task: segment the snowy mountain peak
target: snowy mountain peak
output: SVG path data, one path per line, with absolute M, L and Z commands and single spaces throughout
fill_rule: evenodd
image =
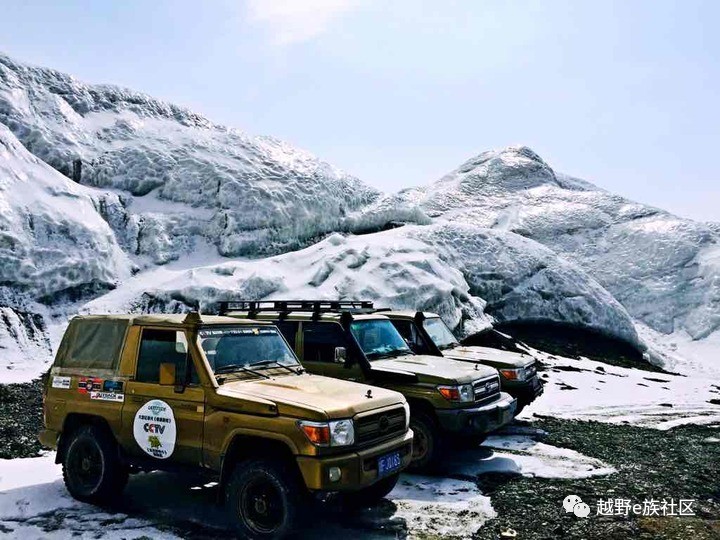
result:
M 524 146 L 511 146 L 500 150 L 486 151 L 465 162 L 456 170 L 437 182 L 436 186 L 442 185 L 446 182 L 458 182 L 460 189 L 466 192 L 483 192 L 516 191 L 536 187 L 547 184 L 558 185 L 557 179 L 554 171 L 541 157 L 528 147 Z

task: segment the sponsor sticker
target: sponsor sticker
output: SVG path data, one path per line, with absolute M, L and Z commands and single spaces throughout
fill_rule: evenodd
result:
M 123 389 L 123 381 L 105 380 L 102 387 L 103 392 L 122 393 Z
M 99 378 L 85 377 L 81 377 L 78 381 L 78 391 L 81 393 L 89 393 L 95 391 L 102 391 L 103 380 Z
M 277 331 L 271 327 L 263 327 L 259 328 L 231 328 L 209 329 L 204 329 L 200 330 L 199 334 L 201 338 L 234 335 L 260 335 L 277 334 Z
M 66 389 L 70 389 L 71 383 L 71 377 L 57 376 L 53 376 L 51 384 L 52 388 Z
M 90 399 L 95 400 L 109 401 L 116 402 L 124 402 L 124 394 L 118 393 L 108 392 L 94 391 L 90 393 Z
M 133 430 L 134 437 L 137 443 L 144 452 L 153 457 L 160 459 L 168 459 L 172 454 L 176 443 L 177 429 L 173 411 L 167 403 L 161 400 L 151 400 L 142 406 L 137 412 L 134 419 Z

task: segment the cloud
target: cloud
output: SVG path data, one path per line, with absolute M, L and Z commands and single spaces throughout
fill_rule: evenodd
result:
M 286 45 L 310 40 L 325 32 L 334 20 L 358 6 L 358 0 L 246 0 L 247 12 L 251 22 L 266 26 L 273 35 L 273 41 L 279 45 Z

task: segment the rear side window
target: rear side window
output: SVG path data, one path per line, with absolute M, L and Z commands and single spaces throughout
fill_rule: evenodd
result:
M 75 320 L 71 322 L 60 347 L 55 365 L 60 367 L 73 368 L 106 369 L 116 369 L 127 329 L 128 321 L 124 320 L 113 320 L 91 319 L 89 320 Z
M 275 325 L 288 343 L 293 350 L 295 349 L 295 339 L 298 328 L 298 322 L 286 321 L 279 321 L 274 323 Z
M 154 383 L 159 383 L 159 371 L 161 363 L 175 363 L 177 376 L 182 377 L 185 371 L 186 363 L 189 359 L 187 352 L 187 344 L 183 332 L 172 330 L 143 329 L 137 366 L 136 378 L 137 382 Z M 191 371 L 191 382 L 197 382 L 197 375 Z
M 340 325 L 335 323 L 323 323 L 303 322 L 304 353 L 303 356 L 304 361 L 315 362 L 325 362 L 330 363 L 334 362 L 335 347 L 347 347 L 347 340 L 344 331 Z

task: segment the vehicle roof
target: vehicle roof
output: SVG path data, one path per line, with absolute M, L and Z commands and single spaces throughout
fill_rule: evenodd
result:
M 322 321 L 340 321 L 343 312 L 341 311 L 322 311 L 315 319 L 312 312 L 302 311 L 295 311 L 283 312 L 282 320 L 307 321 L 317 320 Z M 388 319 L 385 313 L 353 313 L 353 320 L 379 320 Z M 258 320 L 276 320 L 280 318 L 280 312 L 276 311 L 261 311 L 255 315 Z M 249 319 L 238 319 L 237 316 L 246 316 L 248 311 L 233 311 L 228 313 L 228 317 L 235 321 L 240 320 L 251 320 Z
M 193 320 L 188 318 L 188 314 L 184 313 L 180 314 L 110 314 L 88 315 L 80 315 L 73 318 L 73 320 L 106 320 L 127 321 L 129 325 L 138 325 L 143 326 L 158 325 L 177 326 L 200 325 L 257 324 L 265 325 L 270 323 L 249 319 L 240 319 L 222 316 L 208 315 L 203 314 L 199 315 L 199 320 Z
M 391 318 L 400 318 L 413 319 L 418 312 L 409 310 L 381 310 L 380 313 L 387 316 Z M 428 312 L 422 312 L 425 318 L 429 319 L 432 318 L 439 318 L 439 314 Z

